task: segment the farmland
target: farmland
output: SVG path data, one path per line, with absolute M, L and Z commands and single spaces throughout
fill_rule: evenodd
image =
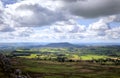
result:
M 23 47 L 18 47 L 14 49 L 10 49 L 2 50 L 0 50 L 5 52 L 3 52 L 11 61 L 11 63 L 14 69 L 21 69 L 23 73 L 27 73 L 28 74 L 33 78 L 118 78 L 120 77 L 119 72 L 120 74 L 120 50 L 119 46 L 79 46 L 74 46 L 69 44 L 65 45 L 70 47 L 63 47 L 57 46 L 57 47 L 52 45 L 52 48 L 51 45 L 42 47 L 31 47 L 27 48 Z M 1 69 L 1 77 L 5 78 L 4 74 Z
M 82 62 L 58 62 L 48 61 L 44 61 L 29 59 L 17 58 L 17 62 L 14 66 L 21 69 L 25 72 L 28 72 L 32 78 L 38 78 L 36 77 L 45 78 L 118 78 L 120 77 L 119 72 L 120 74 L 120 67 L 119 65 L 115 66 L 117 65 L 102 65 L 94 63 Z

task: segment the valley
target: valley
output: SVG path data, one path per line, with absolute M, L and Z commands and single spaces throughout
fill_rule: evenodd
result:
M 8 58 L 9 58 L 13 69 L 20 69 L 24 75 L 30 75 L 26 77 L 30 78 L 118 78 L 120 77 L 119 72 L 120 74 L 120 46 L 118 45 L 113 45 L 105 46 L 107 45 L 97 46 L 90 46 L 82 45 L 84 46 L 74 44 L 66 43 L 53 43 L 51 44 L 44 45 L 40 45 L 20 46 L 13 47 L 3 46 L 6 48 L 2 48 L 0 49 L 2 54 L 3 54 Z M 1 73 L 5 74 L 2 71 L 2 69 Z M 4 76 L 3 78 L 5 78 Z

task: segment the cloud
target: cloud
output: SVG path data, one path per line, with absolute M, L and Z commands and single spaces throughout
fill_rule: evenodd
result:
M 57 23 L 52 26 L 51 25 L 51 29 L 54 29 L 52 30 L 58 33 L 75 33 L 84 32 L 85 30 L 85 26 L 84 25 L 80 25 L 73 20 L 70 20 L 66 22 L 61 22 Z
M 70 17 L 65 15 L 67 14 L 63 12 L 64 11 L 58 10 L 57 11 L 52 8 L 52 9 L 49 8 L 47 4 L 43 6 L 42 3 L 46 1 L 36 0 L 37 1 L 29 0 L 31 1 L 27 0 L 24 0 L 26 1 L 22 1 L 14 4 L 7 5 L 6 11 L 10 16 L 10 20 L 14 21 L 14 26 L 30 27 L 39 26 L 43 26 L 50 25 L 56 22 L 60 21 L 64 21 L 68 19 Z
M 92 0 L 19 0 L 18 2 L 10 4 L 3 5 L 3 4 L 0 0 L 0 39 L 4 40 L 19 41 L 66 41 L 85 41 L 83 42 L 90 41 L 105 41 L 114 40 L 116 41 L 120 39 L 120 27 L 119 25 L 115 27 L 111 27 L 109 24 L 113 22 L 120 22 L 120 14 L 119 16 L 120 10 L 118 7 L 119 7 L 120 1 L 118 0 L 106 0 L 102 1 L 100 0 L 96 0 L 93 2 Z M 89 26 L 83 25 L 81 25 L 80 22 L 75 21 L 81 18 L 81 17 L 88 18 L 100 17 L 99 19 L 97 22 L 94 22 L 88 25 Z M 64 1 L 64 5 L 62 2 Z M 100 16 L 105 16 L 103 17 Z
M 96 31 L 104 31 L 110 29 L 109 25 L 107 24 L 109 23 L 105 23 L 107 22 L 103 20 L 105 19 L 100 19 L 99 21 L 89 25 L 89 30 L 93 31 L 91 30 Z
M 15 28 L 15 31 L 11 33 L 13 36 L 18 37 L 28 37 L 34 32 L 32 28 L 24 27 L 20 28 L 22 27 L 19 27 Z
M 34 32 L 31 28 L 26 27 L 22 27 L 21 29 L 21 27 L 17 27 L 16 29 L 15 27 L 15 30 L 11 32 L 0 32 L 1 36 L 0 34 L 0 40 L 6 42 L 25 42 L 33 40 L 32 37 L 29 36 Z
M 64 5 L 63 3 L 64 8 L 70 12 L 72 14 L 77 16 L 81 16 L 87 18 L 91 18 L 105 16 L 111 15 L 118 14 L 120 13 L 120 0 L 103 0 L 105 1 L 101 0 L 94 0 L 96 1 L 90 0 L 63 0 Z
M 69 24 L 68 22 L 66 23 L 61 23 L 57 24 L 54 26 L 52 26 L 50 31 L 53 31 L 58 34 L 62 34 L 63 35 L 58 37 L 60 38 L 69 39 L 80 40 L 84 40 L 82 41 L 87 40 L 89 41 L 90 40 L 104 41 L 115 40 L 119 40 L 120 38 L 120 34 L 119 36 L 120 32 L 120 26 L 114 27 L 110 27 L 109 24 L 110 23 L 114 21 L 115 17 L 113 16 L 108 16 L 110 17 L 106 17 L 102 18 L 96 22 L 93 23 L 88 26 L 81 25 L 74 21 L 73 23 L 73 21 L 69 21 Z
M 1 1 L 0 2 L 0 24 L 4 23 L 3 22 L 3 16 L 2 18 L 3 12 L 3 5 Z
M 112 40 L 120 39 L 120 25 L 119 27 L 113 28 L 110 30 L 108 30 L 106 31 L 107 35 L 106 35 L 108 39 L 114 39 Z
M 6 31 L 6 34 L 4 36 L 0 36 L 1 38 L 22 41 L 20 40 L 25 41 L 35 41 L 40 42 L 45 41 L 52 42 L 57 41 L 55 42 L 62 41 L 74 41 L 72 42 L 77 41 L 81 42 L 98 41 L 105 41 L 103 42 L 107 41 L 116 40 L 116 41 L 120 39 L 120 34 L 119 36 L 120 32 L 120 28 L 119 26 L 115 28 L 113 27 L 114 28 L 109 28 L 109 24 L 105 23 L 107 22 L 102 20 L 104 19 L 100 19 L 99 21 L 93 23 L 88 26 L 81 25 L 76 22 L 72 20 L 71 22 L 71 20 L 66 22 L 60 22 L 53 25 L 49 27 L 50 26 L 46 27 L 42 28 L 42 29 L 38 27 L 37 28 L 31 27 L 33 28 L 25 27 L 16 27 L 15 30 L 16 31 L 10 32 L 8 35 Z
M 120 14 L 116 15 L 113 15 L 112 18 L 113 22 L 120 22 Z
M 3 5 L 1 1 L 0 2 L 0 11 L 3 7 Z
M 8 26 L 3 24 L 4 25 L 0 25 L 0 32 L 9 32 L 14 31 L 14 29 Z
M 3 15 L 5 15 L 4 11 L 4 7 L 1 1 L 0 2 L 0 32 L 9 32 L 15 30 L 11 28 L 5 21 L 5 16 Z
M 62 21 L 67 21 L 69 18 L 69 14 L 66 15 L 66 13 L 64 11 L 58 10 L 57 6 L 59 6 L 58 2 L 57 4 L 56 2 L 54 6 L 52 0 L 51 1 L 47 0 L 48 1 L 40 0 L 34 0 L 36 1 L 30 0 L 18 0 L 12 1 L 14 2 L 16 1 L 16 3 L 9 4 L 3 5 L 5 3 L 11 3 L 11 1 L 5 0 L 7 1 L 3 1 L 1 2 L 0 0 L 0 32 L 13 32 L 18 30 L 16 30 L 17 26 L 18 28 L 22 27 L 20 28 L 28 27 L 38 27 L 50 25 L 54 24 L 55 22 Z M 31 28 L 27 28 L 29 29 Z

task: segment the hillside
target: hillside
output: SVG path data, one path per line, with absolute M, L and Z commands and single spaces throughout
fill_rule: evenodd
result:
M 51 43 L 47 45 L 43 46 L 46 47 L 56 47 L 54 48 L 58 47 L 62 47 L 60 48 L 65 47 L 80 47 L 80 46 L 66 42 L 62 43 Z

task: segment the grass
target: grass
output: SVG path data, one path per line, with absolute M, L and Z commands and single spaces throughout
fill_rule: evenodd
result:
M 23 65 L 27 66 L 23 69 L 26 71 L 34 72 L 41 73 L 39 72 L 46 73 L 60 73 L 72 71 L 74 68 L 72 67 L 70 68 L 64 65 L 59 64 L 51 62 L 54 64 L 49 63 L 49 61 L 45 63 L 46 62 L 42 63 L 44 62 L 39 62 L 35 61 L 37 62 L 33 61 L 24 60 L 23 62 L 22 60 L 23 64 Z M 57 65 L 56 66 L 56 64 L 57 64 Z M 57 71 L 58 70 L 60 71 Z M 64 71 L 63 72 L 63 70 L 64 70 Z
M 32 54 L 29 56 L 20 56 L 18 57 L 27 58 L 31 59 L 32 58 L 36 58 L 37 56 L 37 54 Z
M 24 71 L 25 72 L 31 73 L 29 74 L 34 78 L 42 76 L 42 77 L 47 78 L 119 78 L 120 76 L 120 66 L 108 65 L 102 65 L 90 63 L 84 62 L 62 62 L 64 63 L 59 62 L 45 61 L 37 60 L 27 59 L 23 59 L 19 58 L 17 59 L 19 63 L 15 65 Z M 41 76 L 35 76 L 36 74 L 39 75 Z
M 102 58 L 107 58 L 107 56 L 97 55 L 85 55 L 80 57 L 82 58 L 80 59 L 84 60 L 88 60 L 97 59 L 102 59 L 100 58 L 104 59 Z
M 45 76 L 45 78 L 62 78 L 62 76 Z
M 103 58 L 101 59 L 106 58 L 109 56 L 101 55 L 84 55 L 80 56 L 76 54 L 70 54 L 72 55 L 68 54 L 68 56 L 66 53 L 66 57 L 69 59 L 78 60 L 83 59 L 81 60 L 86 60 L 99 59 Z M 53 54 L 50 55 L 49 56 L 47 55 L 40 55 L 39 58 L 42 59 L 47 59 L 51 58 L 56 59 L 58 57 Z M 38 58 L 37 54 L 32 54 L 29 56 L 18 56 L 20 57 L 30 59 Z
M 3 72 L 1 68 L 0 69 L 0 78 L 8 78 L 6 74 L 4 73 Z

